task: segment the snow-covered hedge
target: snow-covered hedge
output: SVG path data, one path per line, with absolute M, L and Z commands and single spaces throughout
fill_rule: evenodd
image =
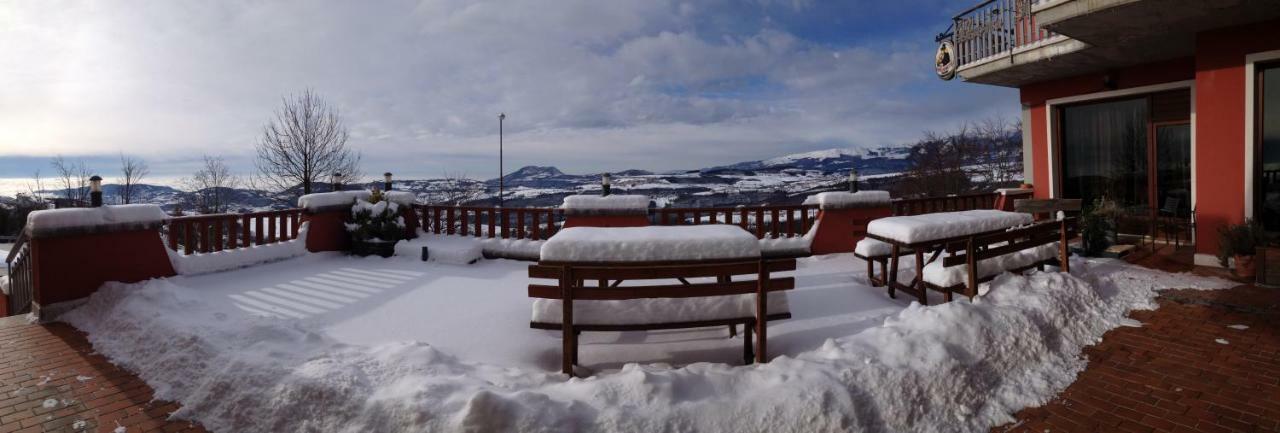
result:
M 186 255 L 167 249 L 170 261 L 176 273 L 180 275 L 194 275 L 235 269 L 307 255 L 306 242 L 309 223 L 304 222 L 299 228 L 297 238 L 272 244 L 257 245 L 208 253 L 195 253 Z
M 564 197 L 561 207 L 571 214 L 576 213 L 588 214 L 593 213 L 624 214 L 647 213 L 650 200 L 648 196 L 642 195 L 612 195 L 608 196 L 586 195 L 572 195 Z
M 326 210 L 332 210 L 336 208 L 344 208 L 353 204 L 358 199 L 366 200 L 372 195 L 370 191 L 361 190 L 357 191 L 343 191 L 309 194 L 299 197 L 298 202 L 298 207 L 303 208 L 310 212 L 314 212 Z
M 33 236 L 37 237 L 65 230 L 78 229 L 89 229 L 120 226 L 153 224 L 165 221 L 168 217 L 159 206 L 150 204 L 131 204 L 127 205 L 42 210 L 31 212 L 27 218 L 27 226 Z
M 819 205 L 820 209 L 839 209 L 865 207 L 888 206 L 891 202 L 891 197 L 888 191 L 867 190 L 854 193 L 850 192 L 824 192 L 808 196 L 802 204 L 809 205 Z
M 668 261 L 747 258 L 760 256 L 760 244 L 755 236 L 736 226 L 728 225 L 699 225 L 695 226 L 657 226 L 612 228 L 590 227 L 572 227 L 559 232 L 541 246 L 541 260 L 570 262 L 585 261 L 612 262 L 635 261 Z

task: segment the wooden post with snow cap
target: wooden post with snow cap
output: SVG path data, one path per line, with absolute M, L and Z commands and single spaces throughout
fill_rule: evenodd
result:
M 761 258 L 758 263 L 758 277 L 756 286 L 756 318 L 754 323 L 756 338 L 755 358 L 756 362 L 761 363 L 767 362 L 767 340 L 766 336 L 767 330 L 767 305 L 769 274 L 769 270 L 765 259 Z
M 573 270 L 569 265 L 561 268 L 562 275 L 560 283 L 562 302 L 562 341 L 563 345 L 562 358 L 562 372 L 573 377 L 573 366 L 577 357 L 577 345 L 576 336 L 573 326 L 573 288 L 576 280 L 573 275 Z

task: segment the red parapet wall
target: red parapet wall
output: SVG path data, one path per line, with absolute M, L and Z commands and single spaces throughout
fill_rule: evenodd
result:
M 115 281 L 128 283 L 176 275 L 157 227 L 145 229 L 37 238 L 30 240 L 34 281 L 33 301 L 38 305 L 45 306 L 86 297 L 95 292 L 104 282 Z
M 350 236 L 346 230 L 345 224 L 349 218 L 350 211 L 345 208 L 313 212 L 308 211 L 303 213 L 303 221 L 308 223 L 306 246 L 309 252 L 346 251 L 350 249 L 351 245 Z
M 867 225 L 872 220 L 893 215 L 892 208 L 886 205 L 879 207 L 836 209 L 820 210 L 817 219 L 817 227 L 810 249 L 811 253 L 815 255 L 853 252 L 856 243 L 865 237 Z

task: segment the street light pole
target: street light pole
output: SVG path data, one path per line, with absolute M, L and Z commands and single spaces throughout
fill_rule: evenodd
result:
M 499 191 L 499 207 L 504 208 L 504 180 L 505 172 L 503 166 L 503 123 L 505 119 L 505 113 L 500 113 L 499 117 L 500 135 L 500 156 Z

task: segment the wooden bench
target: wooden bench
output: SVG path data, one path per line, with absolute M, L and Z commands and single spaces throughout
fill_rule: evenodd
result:
M 866 263 L 867 271 L 867 277 L 872 287 L 879 287 L 887 284 L 888 274 L 888 261 L 893 257 L 892 250 L 892 245 L 878 240 L 867 237 L 861 240 L 855 245 L 854 256 L 862 260 Z M 879 263 L 881 271 L 878 277 L 874 274 L 875 263 Z M 911 250 L 902 250 L 898 255 L 905 255 L 912 254 Z
M 946 244 L 944 250 L 948 255 L 924 267 L 924 284 L 931 289 L 947 293 L 962 293 L 971 299 L 976 297 L 979 283 L 989 281 L 1004 272 L 1020 272 L 1033 268 L 1043 269 L 1046 264 L 1060 267 L 1063 272 L 1069 272 L 1069 241 L 1077 236 L 1077 225 L 1075 217 L 1061 220 L 1036 223 L 1032 225 L 1003 232 L 974 235 Z
M 535 299 L 533 329 L 562 330 L 563 340 L 562 372 L 571 375 L 578 360 L 577 335 L 584 331 L 627 331 L 696 328 L 728 325 L 732 336 L 736 333 L 736 324 L 744 325 L 744 362 L 766 362 L 766 321 L 791 318 L 786 306 L 785 292 L 771 297 L 769 293 L 791 290 L 795 285 L 793 277 L 775 277 L 774 273 L 795 271 L 796 259 L 749 258 L 745 259 L 675 262 L 541 262 L 528 268 L 529 278 L 556 280 L 556 284 L 529 284 L 528 295 Z M 663 298 L 679 299 L 709 297 L 723 298 L 722 308 L 686 313 L 684 317 L 651 318 L 626 316 L 637 312 L 626 303 Z M 741 311 L 743 299 L 733 299 L 734 295 L 754 297 L 746 305 L 750 311 Z M 754 329 L 756 342 L 753 348 L 752 333 Z M 560 315 L 553 311 L 558 304 Z

